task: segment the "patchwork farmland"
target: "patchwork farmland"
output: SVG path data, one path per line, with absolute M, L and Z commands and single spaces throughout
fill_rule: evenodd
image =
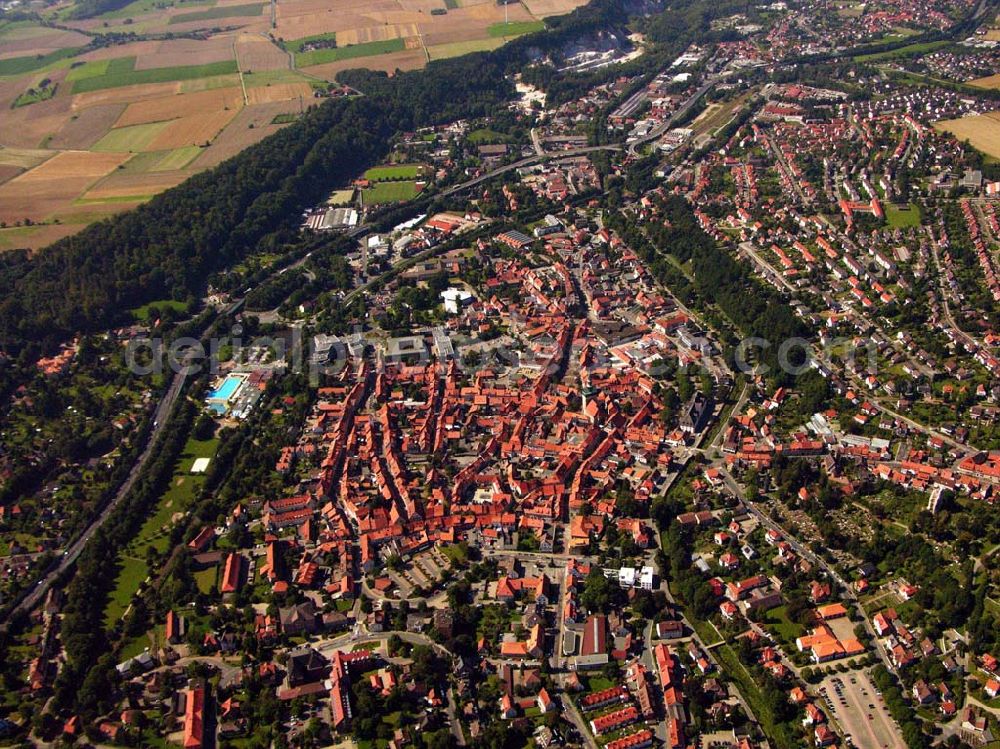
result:
M 493 0 L 283 0 L 275 5 L 247 0 L 136 0 L 121 8 L 92 18 L 77 19 L 75 0 L 62 0 L 41 10 L 41 18 L 59 28 L 34 21 L 0 21 L 0 169 L 0 251 L 16 247 L 38 248 L 101 218 L 129 208 L 222 161 L 296 119 L 347 68 L 366 67 L 391 73 L 421 67 L 430 61 L 497 47 L 509 39 L 544 28 L 544 18 L 576 8 L 584 0 L 541 0 L 501 6 Z M 390 202 L 412 196 L 419 173 L 405 172 L 376 178 L 365 199 Z M 107 46 L 91 45 L 96 34 L 130 34 L 126 42 Z

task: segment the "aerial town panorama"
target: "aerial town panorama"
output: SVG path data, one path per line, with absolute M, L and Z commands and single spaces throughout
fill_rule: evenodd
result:
M 0 21 L 0 747 L 451 749 L 735 749 L 1000 747 L 1000 110 L 1000 2 L 984 0 L 2 0 Z

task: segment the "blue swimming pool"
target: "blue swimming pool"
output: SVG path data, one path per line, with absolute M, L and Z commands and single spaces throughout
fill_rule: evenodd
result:
M 207 397 L 208 401 L 219 401 L 226 402 L 230 399 L 242 382 L 242 378 L 231 375 L 226 377 L 222 384 L 217 388 L 209 393 Z

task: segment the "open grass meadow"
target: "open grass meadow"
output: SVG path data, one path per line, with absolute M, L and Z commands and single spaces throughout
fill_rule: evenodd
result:
M 428 54 L 432 60 L 446 59 L 476 52 L 490 51 L 501 46 L 508 37 L 492 37 L 488 38 L 465 41 L 451 42 L 434 45 L 427 48 Z
M 895 49 L 883 52 L 856 56 L 853 58 L 855 62 L 866 63 L 871 63 L 889 60 L 897 58 L 924 54 L 949 45 L 950 41 L 938 41 L 918 43 L 911 44 Z
M 306 67 L 350 59 L 374 56 L 401 51 L 405 49 L 405 39 L 396 38 L 383 41 L 376 41 L 341 47 L 318 49 L 295 54 L 295 62 L 298 67 Z
M 181 81 L 238 73 L 237 63 L 233 60 L 222 61 L 200 65 L 180 66 L 135 70 L 135 57 L 114 58 L 114 59 L 87 63 L 71 70 L 66 79 L 72 83 L 72 90 L 74 94 L 124 86 Z

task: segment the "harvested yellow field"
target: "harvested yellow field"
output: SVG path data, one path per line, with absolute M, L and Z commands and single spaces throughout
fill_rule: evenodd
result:
M 1000 74 L 996 74 L 994 75 L 969 81 L 969 85 L 977 86 L 981 88 L 994 89 L 1000 88 Z
M 4 147 L 0 147 L 0 165 L 17 167 L 25 169 L 31 169 L 54 155 L 54 151 L 43 149 L 33 149 Z
M 68 99 L 56 97 L 33 105 L 4 111 L 0 117 L 0 141 L 3 145 L 24 148 L 36 148 L 44 144 L 47 137 L 56 133 L 70 120 L 72 113 Z
M 115 153 L 80 151 L 64 151 L 49 159 L 20 177 L 16 181 L 22 184 L 53 179 L 84 177 L 96 178 L 108 173 L 129 158 L 127 154 Z
M 276 115 L 300 111 L 298 100 L 266 104 L 252 104 L 243 108 L 232 121 L 215 139 L 189 166 L 197 170 L 213 167 L 247 147 L 286 126 L 272 124 Z
M 505 43 L 501 37 L 468 41 L 460 41 L 429 46 L 427 50 L 432 60 L 444 59 L 471 53 L 495 49 Z
M 247 88 L 247 95 L 248 104 L 263 104 L 275 102 L 303 99 L 311 102 L 313 95 L 311 86 L 304 82 L 299 83 L 283 83 Z
M 0 251 L 15 249 L 25 249 L 34 250 L 48 245 L 62 238 L 75 233 L 79 230 L 79 226 L 63 224 L 48 224 L 26 227 L 9 227 L 5 229 L 0 229 Z
M 429 11 L 407 10 L 396 0 L 338 0 L 335 7 L 327 0 L 292 0 L 278 4 L 277 9 L 275 36 L 291 40 L 322 33 L 338 32 L 338 43 L 349 44 L 342 32 L 353 33 L 357 30 L 396 24 L 416 24 L 428 18 Z
M 151 141 L 147 150 L 168 150 L 180 148 L 187 146 L 199 146 L 211 141 L 238 113 L 239 109 L 235 108 L 227 111 L 220 111 L 184 117 L 174 120 Z
M 933 125 L 937 130 L 949 132 L 960 140 L 967 140 L 977 149 L 996 158 L 1000 158 L 1000 112 L 995 111 L 986 114 L 969 116 L 957 119 L 940 121 Z
M 232 39 L 224 35 L 205 39 L 175 39 L 158 42 L 152 53 L 137 55 L 135 69 L 140 70 L 178 66 L 201 65 L 234 59 Z
M 154 195 L 178 184 L 191 175 L 189 170 L 174 170 L 161 172 L 139 173 L 126 173 L 118 172 L 101 181 L 91 189 L 84 194 L 82 200 L 87 201 L 113 200 L 133 197 L 139 199 Z
M 128 154 L 67 151 L 59 154 L 32 170 L 0 186 L 0 219 L 9 223 L 27 218 L 36 221 L 44 220 L 55 212 L 65 209 L 96 180 L 112 171 L 128 158 Z
M 98 105 L 76 112 L 48 142 L 47 146 L 54 149 L 81 150 L 89 149 L 103 137 L 113 126 L 125 110 L 126 104 L 113 104 Z
M 73 109 L 81 109 L 99 104 L 122 103 L 129 104 L 135 102 L 181 93 L 181 82 L 163 82 L 163 83 L 132 85 L 98 90 L 77 94 L 72 97 Z
M 250 71 L 275 70 L 286 69 L 290 67 L 290 56 L 265 37 L 248 34 L 241 34 L 235 44 L 235 49 L 240 69 L 245 72 Z
M 185 94 L 179 94 L 147 100 L 130 104 L 114 126 L 121 127 L 193 116 L 201 114 L 241 108 L 244 102 L 241 88 L 232 87 L 207 90 L 202 92 Z
M 567 14 L 578 7 L 586 4 L 586 0 L 523 0 L 523 4 L 534 17 L 541 19 L 551 16 Z
M 382 41 L 399 38 L 416 36 L 418 32 L 417 23 L 401 24 L 374 26 L 347 30 L 337 33 L 338 45 L 347 46 Z

